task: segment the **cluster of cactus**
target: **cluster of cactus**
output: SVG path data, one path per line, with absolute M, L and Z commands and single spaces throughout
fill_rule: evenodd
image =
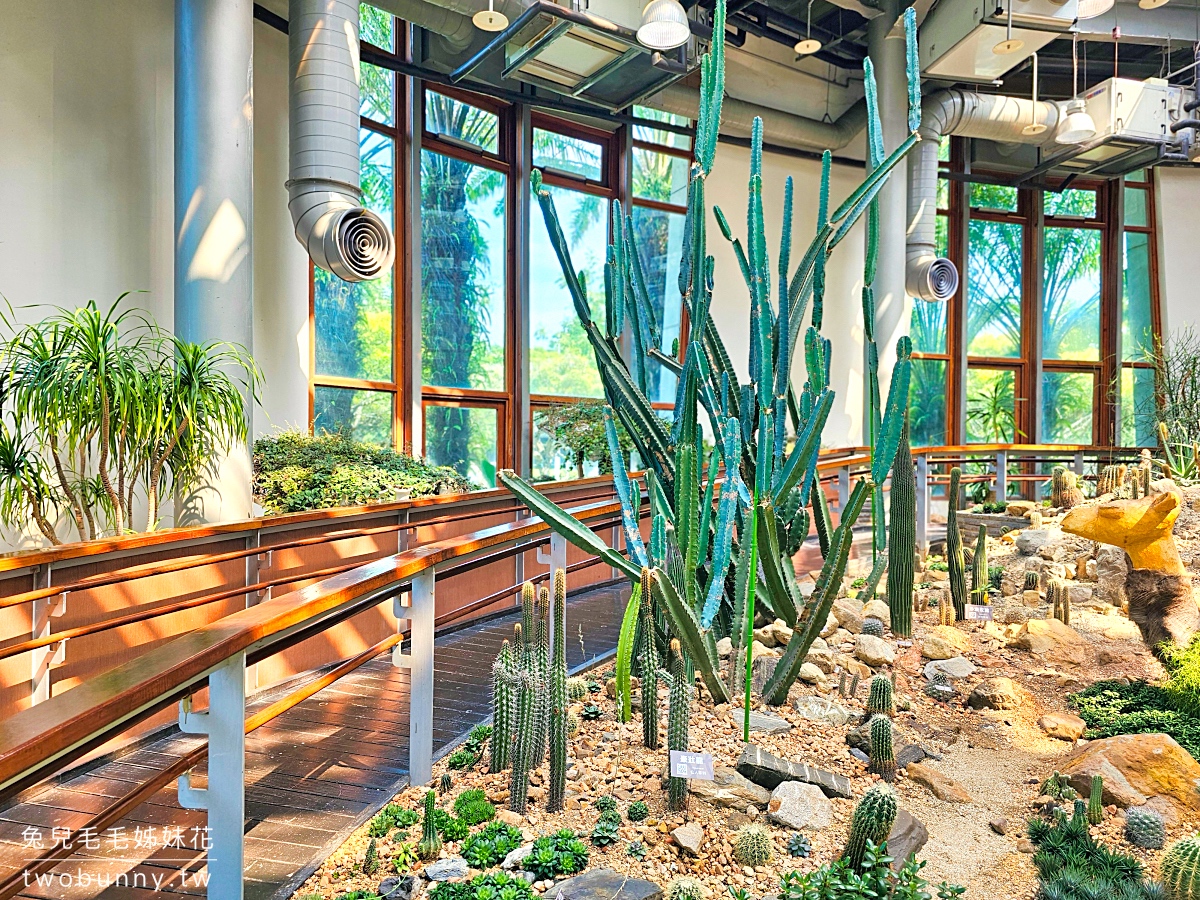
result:
M 1033 509 L 1028 512 L 1027 517 L 1029 524 L 1029 528 L 1035 530 L 1043 528 L 1043 519 L 1042 512 L 1037 509 Z
M 1046 585 L 1046 597 L 1050 607 L 1050 617 L 1057 619 L 1066 625 L 1070 625 L 1070 611 L 1069 588 L 1065 580 L 1052 576 L 1047 578 Z
M 853 812 L 850 833 L 842 857 L 853 870 L 860 870 L 863 864 L 868 842 L 878 847 L 886 842 L 895 821 L 898 809 L 896 794 L 889 785 L 879 782 L 872 786 L 859 801 Z
M 861 633 L 867 635 L 882 638 L 884 635 L 885 629 L 883 621 L 874 617 L 869 617 L 863 620 Z
M 856 521 L 870 494 L 878 549 L 882 491 L 898 449 L 912 368 L 910 339 L 900 338 L 885 405 L 879 385 L 873 291 L 878 250 L 877 229 L 868 229 L 863 303 L 867 350 L 870 474 L 857 481 L 833 529 L 816 478 L 817 453 L 834 398 L 830 383 L 832 343 L 822 335 L 826 259 L 869 210 L 875 221 L 879 190 L 919 139 L 920 97 L 914 11 L 905 12 L 910 135 L 885 158 L 873 66 L 863 63 L 869 142 L 867 176 L 841 206 L 831 211 L 828 203 L 832 155 L 824 156 L 815 238 L 797 264 L 792 256 L 793 183 L 783 185 L 784 217 L 775 269 L 768 263 L 763 209 L 762 122 L 752 125 L 746 239 L 736 238 L 723 212 L 713 209 L 722 237 L 731 243 L 750 293 L 749 379 L 742 383 L 710 314 L 715 261 L 707 246 L 706 184 L 711 184 L 723 91 L 725 1 L 718 0 L 713 11 L 711 50 L 702 58 L 694 159 L 689 170 L 678 287 L 692 336 L 680 360 L 663 349 L 662 333 L 643 271 L 632 220 L 614 203 L 604 278 L 604 321 L 594 321 L 587 283 L 578 275 L 550 193 L 535 170 L 530 179 L 580 325 L 594 353 L 606 399 L 605 422 L 627 554 L 618 552 L 512 472 L 502 472 L 499 480 L 566 539 L 640 584 L 642 567 L 648 567 L 655 606 L 669 638 L 678 639 L 714 702 L 729 702 L 733 692 L 714 649 L 719 638 L 730 637 L 737 661 L 752 606 L 785 622 L 793 634 L 761 694 L 769 703 L 783 703 L 841 588 Z M 815 522 L 825 562 L 810 598 L 800 593 L 791 555 Z M 642 485 L 633 486 L 615 433 L 619 419 L 646 470 L 651 540 L 641 536 Z M 660 418 L 650 401 L 649 367 L 662 366 L 678 378 L 674 414 Z M 792 362 L 801 356 L 807 377 L 793 379 Z M 703 433 L 713 435 L 713 450 L 705 453 Z M 636 628 L 621 633 L 625 643 L 635 641 Z M 704 471 L 726 473 L 721 486 Z
M 773 856 L 773 840 L 769 830 L 761 825 L 752 823 L 742 826 L 736 833 L 733 844 L 734 857 L 742 865 L 754 867 L 763 865 L 771 860 Z
M 1103 467 L 1098 477 L 1096 495 L 1111 494 L 1120 495 L 1125 487 L 1126 474 L 1127 470 L 1125 464 L 1110 464 Z
M 1146 495 L 1148 487 L 1148 475 L 1139 467 L 1131 467 L 1129 474 L 1130 498 L 1137 499 Z
M 695 878 L 688 876 L 678 876 L 669 882 L 664 892 L 664 900 L 705 900 L 707 892 L 701 883 Z
M 437 826 L 435 813 L 436 809 L 436 793 L 428 790 L 424 798 L 424 813 L 422 823 L 422 838 L 416 850 L 422 859 L 430 860 L 436 857 L 442 846 L 442 841 Z
M 868 771 L 877 774 L 886 782 L 894 781 L 896 774 L 896 763 L 894 749 L 893 722 L 887 715 L 879 714 L 872 717 L 870 721 L 870 746 Z
M 948 574 L 948 581 L 954 618 L 959 621 L 965 618 L 965 605 L 967 601 L 966 574 L 966 567 L 962 537 L 958 522 L 958 510 L 960 491 L 961 468 L 955 466 L 950 471 L 948 498 L 946 557 Z M 942 624 L 954 624 L 944 620 Z
M 564 805 L 567 764 L 568 705 L 566 646 L 566 571 L 560 568 L 554 572 L 554 599 L 552 609 L 554 621 L 553 638 L 554 645 L 549 674 L 549 781 L 546 808 L 548 812 L 561 811 Z
M 668 750 L 683 751 L 688 750 L 689 705 L 690 701 L 689 688 L 686 678 L 686 667 L 680 642 L 676 639 L 671 640 L 669 653 L 670 659 L 667 744 Z M 686 809 L 687 797 L 687 779 L 671 776 L 668 779 L 668 808 L 675 813 Z
M 990 583 L 990 577 L 987 553 L 987 526 L 980 524 L 972 560 L 972 573 L 971 596 L 972 603 L 982 605 L 987 603 Z
M 526 810 L 529 774 L 534 767 L 535 751 L 535 739 L 537 727 L 539 685 L 529 672 L 517 671 L 514 677 L 517 695 L 517 708 L 511 757 L 511 772 L 509 807 L 513 811 L 523 815 Z M 518 629 L 516 643 L 520 643 L 521 634 Z M 515 628 L 520 629 L 520 623 Z
M 1160 873 L 1172 900 L 1197 900 L 1200 896 L 1200 835 L 1180 839 L 1166 851 L 1160 863 Z
M 1024 584 L 1023 589 L 1027 591 L 1038 591 L 1040 588 L 1040 577 L 1038 571 L 1031 569 L 1027 569 L 1024 574 Z
M 1082 492 L 1078 486 L 1076 474 L 1062 466 L 1055 466 L 1052 471 L 1051 494 L 1051 506 L 1061 509 L 1070 509 L 1082 502 L 1084 498 Z
M 913 597 L 916 549 L 916 517 L 917 499 L 915 470 L 909 440 L 908 414 L 906 409 L 898 450 L 892 468 L 890 503 L 891 516 L 888 547 L 887 595 L 890 613 L 890 627 L 895 636 L 907 638 L 912 632 Z
M 788 851 L 791 856 L 801 858 L 807 858 L 811 853 L 811 843 L 808 837 L 804 834 L 800 832 L 795 832 L 790 837 L 788 841 Z
M 659 666 L 652 585 L 649 567 L 642 567 L 639 615 L 639 623 L 641 630 L 641 649 L 640 658 L 641 680 L 640 684 L 643 743 L 647 750 L 659 749 L 659 715 L 657 691 Z
M 1162 815 L 1151 809 L 1129 809 L 1125 814 L 1125 824 L 1124 833 L 1127 840 L 1135 846 L 1147 849 L 1161 849 L 1165 841 L 1165 823 Z
M 896 712 L 895 693 L 892 680 L 884 675 L 876 675 L 870 679 L 866 711 L 869 717 L 878 714 L 889 716 L 894 716 Z
M 492 699 L 493 733 L 490 748 L 490 769 L 492 773 L 502 771 L 510 766 L 518 699 L 517 694 L 517 666 L 509 641 L 504 640 L 493 666 L 493 692 Z M 516 642 L 519 648 L 520 642 L 519 634 Z
M 1040 793 L 1057 800 L 1063 800 L 1074 801 L 1078 796 L 1077 792 L 1071 787 L 1068 777 L 1056 771 L 1040 786 Z
M 852 675 L 842 669 L 839 680 L 838 693 L 842 699 L 855 697 L 860 681 L 860 677 L 857 673 Z

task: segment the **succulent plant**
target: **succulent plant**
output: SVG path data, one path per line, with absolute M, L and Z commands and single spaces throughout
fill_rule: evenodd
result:
M 955 620 L 962 620 L 965 616 L 965 605 L 967 601 L 966 575 L 964 550 L 962 538 L 958 523 L 958 509 L 960 494 L 961 469 L 956 466 L 951 468 L 948 492 L 947 539 L 946 557 L 949 586 Z M 952 620 L 942 624 L 953 624 Z
M 894 791 L 887 783 L 879 782 L 872 786 L 859 801 L 853 812 L 850 834 L 842 858 L 852 870 L 860 870 L 864 862 L 868 841 L 878 847 L 886 842 L 897 815 L 897 799 Z
M 543 585 L 539 590 L 534 608 L 535 618 L 535 629 L 533 651 L 533 664 L 531 672 L 537 684 L 534 753 L 531 768 L 540 767 L 546 758 L 549 735 L 551 698 L 549 684 L 551 655 L 549 641 L 550 593 Z
M 899 637 L 910 637 L 912 630 L 913 595 L 916 549 L 916 527 L 917 493 L 915 470 L 910 446 L 908 412 L 906 408 L 898 448 L 892 468 L 890 503 L 890 525 L 888 543 L 888 558 L 887 589 L 891 630 Z
M 1160 861 L 1160 873 L 1171 900 L 1197 900 L 1200 896 L 1200 835 L 1180 839 L 1168 849 Z
M 603 795 L 596 799 L 593 805 L 596 810 L 602 813 L 615 811 L 617 808 L 617 800 L 611 795 Z
M 741 827 L 736 834 L 733 843 L 733 850 L 735 858 L 740 864 L 753 867 L 761 866 L 770 860 L 773 855 L 773 840 L 769 831 L 761 825 L 751 823 Z
M 583 699 L 588 693 L 588 684 L 587 679 L 579 676 L 570 676 L 567 681 L 568 697 L 571 702 L 577 702 Z
M 643 801 L 638 800 L 629 804 L 626 811 L 627 818 L 632 822 L 639 822 L 645 820 L 649 814 L 649 810 L 647 804 Z
M 443 795 L 449 792 L 453 786 L 453 779 L 449 772 L 444 772 L 439 779 L 439 787 L 438 792 Z
M 1096 826 L 1102 822 L 1104 814 L 1104 810 L 1102 801 L 1103 783 L 1102 775 L 1093 775 L 1090 784 L 1090 791 L 1087 810 L 1088 823 Z
M 861 634 L 882 638 L 884 635 L 884 623 L 880 619 L 873 617 L 869 617 L 863 620 Z
M 955 696 L 956 690 L 947 674 L 941 671 L 935 671 L 931 679 L 924 689 L 925 694 L 936 700 L 944 702 Z
M 869 771 L 880 776 L 885 781 L 890 782 L 895 779 L 896 766 L 893 743 L 893 723 L 887 715 L 875 715 L 870 722 L 870 736 Z
M 372 837 L 369 840 L 362 865 L 362 873 L 369 875 L 374 875 L 379 869 L 379 862 L 376 838 Z
M 419 861 L 419 857 L 414 846 L 410 842 L 402 841 L 396 845 L 392 859 L 392 863 L 398 873 L 404 873 L 411 869 Z
M 868 716 L 879 714 L 894 716 L 896 712 L 894 686 L 891 679 L 883 675 L 876 675 L 870 679 L 866 709 Z
M 511 852 L 521 846 L 522 838 L 519 830 L 503 822 L 496 821 L 490 823 L 482 829 L 465 840 L 460 849 L 461 854 L 473 868 L 485 869 L 498 864 Z
M 647 853 L 647 847 L 640 841 L 633 841 L 628 844 L 626 848 L 626 854 L 639 860 L 645 859 Z
M 553 611 L 554 619 L 554 645 L 549 674 L 549 718 L 548 731 L 550 756 L 549 779 L 546 808 L 548 812 L 561 811 L 564 805 L 567 763 L 568 709 L 566 646 L 566 606 L 567 598 L 565 569 L 555 570 Z
M 436 857 L 442 846 L 442 841 L 438 831 L 435 818 L 436 802 L 436 794 L 432 791 L 428 791 L 425 796 L 422 838 L 417 848 L 417 852 L 422 859 L 429 860 Z
M 1038 572 L 1032 569 L 1027 569 L 1024 574 L 1024 584 L 1023 589 L 1027 591 L 1038 591 L 1040 588 L 1040 577 Z
M 603 847 L 618 841 L 620 837 L 620 828 L 619 819 L 606 818 L 602 816 L 595 826 L 590 836 L 592 844 L 598 847 Z
M 971 595 L 972 603 L 982 605 L 987 603 L 990 581 L 987 550 L 987 528 L 986 524 L 980 524 L 972 562 L 972 574 Z
M 541 836 L 534 841 L 531 851 L 524 864 L 525 870 L 532 872 L 538 880 L 555 879 L 562 875 L 574 874 L 586 867 L 590 852 L 588 847 L 571 829 L 561 829 L 550 834 Z
M 596 703 L 587 703 L 581 708 L 580 716 L 583 720 L 588 721 L 599 720 L 602 716 L 602 710 Z
M 642 567 L 641 574 L 639 625 L 641 632 L 641 652 L 640 656 L 641 680 L 640 686 L 641 700 L 641 715 L 643 727 L 643 745 L 650 750 L 657 750 L 659 746 L 659 714 L 657 688 L 659 664 L 653 598 L 653 587 L 649 567 Z
M 1035 530 L 1043 528 L 1043 516 L 1040 510 L 1034 509 L 1029 511 L 1027 517 L 1029 521 L 1029 528 Z
M 1135 846 L 1148 849 L 1160 849 L 1164 846 L 1165 838 L 1165 824 L 1162 816 L 1155 811 L 1148 809 L 1128 809 L 1125 814 L 1125 836 L 1128 841 Z
M 689 876 L 678 876 L 669 882 L 664 891 L 665 896 L 664 900 L 706 900 L 707 892 L 701 883 L 696 879 Z
M 533 767 L 535 748 L 537 707 L 536 700 L 537 687 L 534 679 L 529 673 L 522 671 L 516 674 L 518 693 L 518 709 L 513 747 L 509 807 L 514 812 L 524 814 L 526 807 L 529 773 Z
M 1046 584 L 1046 594 L 1047 600 L 1050 604 L 1051 617 L 1059 619 L 1063 624 L 1070 625 L 1070 606 L 1068 585 L 1064 580 L 1056 577 L 1048 577 Z
M 469 826 L 473 826 L 490 820 L 495 817 L 495 809 L 492 803 L 488 801 L 486 794 L 482 789 L 469 789 L 461 793 L 455 799 L 453 806 L 455 814 Z
M 788 846 L 789 854 L 794 857 L 803 858 L 808 858 L 811 854 L 811 843 L 807 835 L 800 832 L 795 832 L 789 837 Z
M 851 678 L 848 690 L 848 696 L 852 698 L 856 697 L 860 682 L 860 676 L 858 673 L 854 673 Z

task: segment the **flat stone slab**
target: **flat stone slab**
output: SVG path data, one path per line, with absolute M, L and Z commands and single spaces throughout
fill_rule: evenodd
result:
M 931 661 L 927 663 L 924 669 L 924 677 L 931 681 L 937 672 L 941 671 L 952 681 L 958 680 L 969 677 L 976 671 L 976 666 L 964 657 L 959 656 L 948 659 Z
M 736 809 L 743 811 L 750 805 L 762 808 L 769 804 L 772 792 L 746 778 L 733 768 L 721 766 L 714 769 L 714 777 L 713 781 L 699 780 L 688 781 L 689 792 L 712 805 Z
M 660 900 L 663 896 L 661 886 L 651 881 L 633 878 L 606 868 L 592 870 L 556 883 L 549 892 L 556 900 L 560 897 L 564 900 Z
M 919 852 L 927 842 L 929 836 L 926 827 L 901 807 L 898 812 L 887 841 L 888 855 L 893 858 L 892 867 L 897 872 L 910 857 Z
M 790 731 L 793 726 L 780 716 L 751 710 L 749 718 L 751 732 L 758 732 L 768 734 L 774 734 Z
M 428 864 L 424 871 L 425 877 L 431 881 L 443 881 L 465 877 L 468 873 L 469 867 L 467 861 L 461 857 L 448 857 Z
M 833 816 L 832 803 L 816 785 L 795 781 L 788 781 L 780 784 L 773 792 L 767 815 L 772 822 L 793 830 L 809 829 L 816 830 L 822 829 L 831 824 Z
M 822 770 L 804 764 L 781 759 L 751 743 L 745 747 L 737 765 L 737 771 L 751 781 L 769 790 L 773 790 L 785 781 L 798 781 L 816 785 L 829 797 L 850 799 L 852 795 L 850 782 L 847 777 Z

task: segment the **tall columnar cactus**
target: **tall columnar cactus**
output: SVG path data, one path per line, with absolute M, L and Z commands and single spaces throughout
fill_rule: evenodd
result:
M 1056 577 L 1048 577 L 1046 584 L 1046 598 L 1050 605 L 1050 613 L 1052 618 L 1056 618 L 1066 625 L 1070 625 L 1070 606 L 1068 586 L 1064 580 Z
M 566 573 L 562 568 L 555 570 L 553 614 L 554 619 L 553 640 L 554 647 L 550 665 L 549 686 L 550 710 L 549 733 L 549 782 L 546 808 L 549 813 L 563 810 L 567 764 L 568 709 L 566 646 Z
M 680 643 L 677 639 L 672 639 L 670 646 L 670 682 L 667 741 L 669 750 L 684 751 L 688 750 L 688 736 L 690 693 L 686 678 L 686 667 Z M 668 808 L 675 813 L 686 808 L 687 796 L 687 782 L 685 778 L 668 777 Z
M 720 209 L 711 210 L 722 237 L 731 244 L 749 292 L 749 379 L 743 382 L 709 313 L 714 292 L 715 262 L 707 244 L 710 213 L 704 195 L 714 163 L 724 83 L 725 1 L 718 0 L 713 11 L 711 51 L 701 60 L 700 95 L 677 285 L 692 335 L 681 362 L 664 348 L 661 328 L 642 265 L 633 220 L 613 205 L 605 269 L 603 321 L 593 320 L 589 286 L 578 274 L 551 196 L 535 170 L 530 179 L 581 328 L 593 350 L 607 401 L 605 423 L 628 556 L 617 552 L 512 472 L 501 472 L 501 481 L 570 542 L 640 582 L 642 567 L 649 567 L 655 605 L 670 638 L 678 639 L 709 694 L 719 703 L 733 696 L 716 651 L 717 640 L 743 633 L 749 589 L 766 617 L 783 619 L 793 635 L 761 694 L 769 703 L 783 703 L 841 588 L 855 523 L 869 496 L 878 500 L 897 453 L 911 375 L 911 340 L 899 340 L 886 403 L 879 382 L 872 296 L 877 240 L 869 228 L 863 323 L 871 335 L 869 400 L 871 460 L 869 476 L 858 480 L 832 531 L 816 486 L 816 458 L 835 397 L 830 385 L 833 345 L 821 332 L 828 256 L 865 214 L 876 222 L 875 202 L 884 182 L 919 139 L 920 99 L 914 10 L 905 13 L 910 135 L 888 154 L 882 143 L 877 90 L 870 64 L 863 67 L 871 163 L 863 183 L 836 209 L 828 205 L 831 155 L 824 157 L 815 238 L 802 255 L 792 255 L 793 185 L 783 184 L 784 213 L 776 261 L 769 262 L 763 204 L 762 124 L 752 125 L 745 236 L 738 236 Z M 824 564 L 811 597 L 802 596 L 790 556 L 815 521 L 822 539 Z M 641 535 L 642 487 L 631 481 L 615 434 L 620 421 L 645 467 L 651 534 L 648 544 Z M 673 416 L 661 418 L 648 400 L 653 365 L 665 368 L 678 379 Z M 745 578 L 728 576 L 753 550 L 758 559 Z M 792 377 L 794 359 L 803 359 L 804 377 Z M 704 472 L 725 471 L 719 488 Z M 704 453 L 704 433 L 714 436 L 713 451 Z M 637 628 L 622 629 L 624 642 L 634 641 Z
M 877 846 L 886 842 L 896 818 L 898 808 L 896 795 L 893 789 L 885 783 L 880 782 L 872 786 L 860 800 L 854 809 L 849 837 L 841 858 L 853 869 L 861 870 L 868 840 Z
M 527 672 L 532 671 L 534 664 L 534 656 L 533 651 L 536 634 L 536 586 L 531 582 L 527 581 L 522 585 L 521 596 L 521 608 L 522 612 L 521 629 L 521 639 L 518 643 L 519 656 L 518 660 L 520 668 Z
M 534 755 L 532 761 L 532 768 L 540 767 L 545 760 L 548 737 L 550 714 L 549 677 L 550 661 L 549 630 L 549 617 L 550 597 L 548 589 L 544 586 L 539 590 L 537 601 L 534 607 L 536 632 L 533 650 L 533 669 L 532 674 L 537 684 L 537 728 L 534 740 Z
M 980 525 L 972 563 L 972 602 L 976 604 L 986 604 L 988 599 L 989 577 L 989 571 L 987 551 L 987 525 Z
M 882 714 L 888 716 L 894 716 L 896 712 L 896 707 L 893 682 L 889 678 L 883 675 L 876 675 L 870 680 L 866 711 L 868 715 Z
M 1104 810 L 1102 801 L 1103 783 L 1102 775 L 1092 775 L 1087 812 L 1088 822 L 1093 825 L 1098 825 L 1103 821 Z
M 528 671 L 518 671 L 515 678 L 518 694 L 517 713 L 512 753 L 512 768 L 509 807 L 513 811 L 523 815 L 526 809 L 529 773 L 533 766 L 535 733 L 537 725 L 537 686 L 535 680 Z
M 1076 474 L 1062 466 L 1055 466 L 1052 472 L 1052 482 L 1051 505 L 1061 509 L 1069 509 L 1083 501 L 1082 491 L 1078 488 Z
M 869 771 L 880 776 L 884 781 L 891 782 L 895 779 L 896 771 L 892 720 L 886 715 L 874 715 L 870 722 L 870 736 Z
M 965 618 L 965 605 L 967 601 L 966 575 L 962 536 L 958 523 L 958 507 L 960 495 L 961 469 L 956 466 L 951 469 L 948 493 L 947 546 L 948 581 L 955 617 L 960 620 Z
M 897 637 L 910 637 L 912 632 L 914 569 L 916 550 L 916 478 L 909 440 L 908 416 L 906 411 L 899 445 L 892 471 L 890 503 L 891 515 L 888 550 L 887 590 L 891 630 Z
M 430 860 L 436 857 L 442 846 L 442 842 L 436 825 L 435 816 L 436 793 L 431 790 L 426 793 L 424 800 L 424 812 L 422 824 L 422 837 L 417 848 L 418 855 L 425 860 Z
M 1200 834 L 1177 841 L 1166 852 L 1160 861 L 1160 873 L 1171 900 L 1200 900 Z
M 512 742 L 517 702 L 516 677 L 516 666 L 509 641 L 504 640 L 493 666 L 493 695 L 492 699 L 493 721 L 493 732 L 490 744 L 490 770 L 495 773 L 506 769 L 510 763 Z
M 1143 486 L 1143 473 L 1139 466 L 1130 469 L 1129 475 L 1130 477 L 1130 497 L 1133 499 L 1138 499 L 1144 495 Z
M 639 612 L 642 637 L 640 663 L 641 673 L 641 712 L 644 746 L 651 751 L 659 748 L 659 715 L 657 691 L 659 662 L 655 631 L 652 583 L 649 567 L 643 567 L 641 575 L 641 596 Z
M 1023 590 L 1030 591 L 1038 591 L 1040 588 L 1040 577 L 1038 572 L 1032 569 L 1024 571 L 1024 579 Z

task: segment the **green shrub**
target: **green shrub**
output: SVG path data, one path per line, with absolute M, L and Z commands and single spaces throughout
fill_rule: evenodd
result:
M 464 747 L 458 749 L 451 753 L 447 759 L 447 767 L 453 770 L 462 770 L 469 769 L 474 766 L 479 759 L 479 755 Z
M 386 837 L 394 828 L 408 828 L 420 821 L 420 815 L 414 810 L 407 808 L 395 803 L 388 803 L 384 808 L 371 822 L 368 831 L 369 837 Z
M 453 808 L 456 815 L 467 824 L 471 826 L 480 824 L 495 818 L 495 808 L 487 799 L 485 792 L 480 789 L 472 789 L 463 792 L 454 801 Z
M 611 474 L 612 468 L 603 415 L 604 401 L 581 399 L 572 402 L 550 406 L 539 412 L 536 417 L 538 427 L 552 435 L 555 443 L 568 453 L 575 466 L 577 477 L 584 477 L 584 461 L 595 461 L 601 474 Z M 627 455 L 634 446 L 623 426 L 617 421 L 617 434 L 622 453 Z
M 312 436 L 294 431 L 286 431 L 254 441 L 254 499 L 270 514 L 357 505 L 395 498 L 397 491 L 407 489 L 415 497 L 446 493 L 460 493 L 472 489 L 471 484 L 451 468 L 434 465 L 383 447 L 356 442 L 339 433 Z
M 929 898 L 926 880 L 919 874 L 924 863 L 911 858 L 895 873 L 890 866 L 891 859 L 886 854 L 886 844 L 878 846 L 867 840 L 860 871 L 856 870 L 848 860 L 838 860 L 805 875 L 795 872 L 785 873 L 780 880 L 779 900 L 826 900 L 830 898 L 875 898 L 879 900 L 909 900 L 913 898 Z M 938 900 L 951 900 L 963 893 L 963 887 L 942 882 L 937 889 Z
M 534 900 L 534 894 L 530 885 L 521 878 L 499 871 L 479 875 L 468 881 L 450 882 L 438 882 L 431 886 L 429 893 L 430 900 Z
M 617 809 L 617 803 L 614 797 L 610 795 L 603 795 L 594 802 L 595 809 L 602 813 L 614 811 Z
M 503 822 L 493 822 L 466 840 L 461 847 L 461 854 L 473 868 L 483 869 L 499 864 L 511 852 L 521 845 L 521 834 L 519 830 Z
M 537 880 L 555 879 L 562 875 L 571 875 L 583 870 L 587 864 L 589 856 L 589 848 L 571 829 L 563 829 L 551 834 L 543 836 L 534 841 L 531 852 L 524 864 L 527 871 L 532 872 Z
M 1168 734 L 1194 757 L 1200 758 L 1200 719 L 1190 712 L 1181 688 L 1172 689 L 1137 681 L 1126 684 L 1115 681 L 1101 681 L 1069 697 L 1069 701 L 1087 725 L 1090 738 L 1100 738 L 1123 734 L 1160 733 Z

